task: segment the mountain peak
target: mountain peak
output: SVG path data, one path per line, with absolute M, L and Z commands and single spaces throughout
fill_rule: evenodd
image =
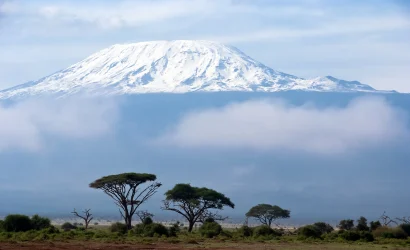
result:
M 172 41 L 156 41 L 125 44 L 117 44 L 102 50 L 65 69 L 36 81 L 14 87 L 0 92 L 0 98 L 8 98 L 41 95 L 46 94 L 69 95 L 77 93 L 86 93 L 95 95 L 104 94 L 116 94 L 156 93 L 160 92 L 181 93 L 199 91 L 256 91 L 269 92 L 291 90 L 324 91 L 376 91 L 369 86 L 355 82 L 344 81 L 328 76 L 308 80 L 274 70 L 251 58 L 236 48 L 212 41 L 198 40 L 174 40 Z

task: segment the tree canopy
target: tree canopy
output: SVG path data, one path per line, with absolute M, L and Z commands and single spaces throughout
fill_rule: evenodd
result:
M 152 174 L 142 173 L 123 173 L 121 174 L 105 176 L 93 182 L 89 185 L 91 188 L 100 189 L 102 190 L 113 199 L 114 199 L 115 203 L 119 208 L 120 213 L 123 218 L 128 229 L 131 229 L 131 224 L 132 218 L 139 206 L 145 202 L 149 198 L 156 193 L 157 190 L 162 184 L 154 181 L 156 180 L 156 176 Z M 146 182 L 155 182 L 143 189 L 139 188 L 140 185 L 146 183 Z
M 264 204 L 258 204 L 250 209 L 246 214 L 247 217 L 252 217 L 260 221 L 262 224 L 270 226 L 275 220 L 280 219 L 289 218 L 290 216 L 290 211 L 282 208 L 276 205 Z
M 205 213 L 209 218 L 217 215 L 211 212 L 212 209 L 222 210 L 225 206 L 233 208 L 236 206 L 232 203 L 230 199 L 223 194 L 211 189 L 203 187 L 202 188 L 194 187 L 189 184 L 176 184 L 173 189 L 169 190 L 165 193 L 164 210 L 174 211 L 188 219 L 189 225 L 188 231 L 192 231 L 193 226 L 197 221 L 202 220 Z

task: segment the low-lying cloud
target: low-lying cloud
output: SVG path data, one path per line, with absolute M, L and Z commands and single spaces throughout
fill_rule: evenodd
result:
M 410 135 L 407 126 L 407 118 L 404 113 L 397 109 L 382 98 L 370 97 L 362 97 L 351 101 L 346 107 L 334 107 L 320 108 L 311 104 L 307 104 L 300 106 L 293 106 L 281 100 L 257 100 L 231 104 L 222 108 L 205 110 L 188 114 L 171 130 L 156 141 L 157 143 L 187 147 L 245 148 L 245 149 L 268 150 L 276 149 L 283 150 L 299 150 L 317 153 L 340 153 L 356 149 L 379 146 Z
M 92 99 L 71 98 L 65 99 L 48 101 L 44 100 L 33 100 L 24 102 L 9 106 L 0 106 L 0 151 L 11 149 L 20 149 L 33 151 L 41 149 L 44 145 L 44 137 L 75 139 L 92 139 L 110 133 L 117 119 L 117 106 L 114 101 L 105 99 L 104 100 Z

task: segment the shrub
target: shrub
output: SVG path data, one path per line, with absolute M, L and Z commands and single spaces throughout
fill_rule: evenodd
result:
M 340 221 L 339 226 L 338 224 L 339 229 L 344 230 L 350 230 L 354 228 L 354 221 L 349 219 L 348 220 L 344 220 Z
M 318 228 L 318 230 L 322 233 L 320 234 L 330 233 L 335 230 L 334 229 L 331 225 L 330 225 L 326 223 L 322 222 L 317 222 L 312 225 Z
M 249 237 L 253 235 L 253 229 L 250 227 L 245 225 L 238 229 L 237 233 L 242 237 Z
M 283 234 L 284 233 L 278 230 L 275 230 L 270 227 L 266 225 L 260 225 L 262 226 L 255 227 L 253 231 L 255 237 L 266 236 L 282 236 Z
M 38 216 L 40 215 L 33 215 L 31 219 L 32 229 L 37 230 L 41 230 L 47 228 L 51 226 L 51 222 L 49 218 Z
M 16 214 L 12 214 L 7 216 L 4 221 L 4 225 L 3 226 L 5 231 L 10 232 L 23 232 L 28 231 L 32 229 L 32 226 L 30 218 L 28 216 Z
M 2 220 L 0 220 L 0 232 L 4 231 L 4 221 Z
M 381 227 L 381 225 L 380 221 L 371 221 L 370 224 L 370 230 L 373 231 L 380 227 Z
M 373 234 L 369 233 L 371 232 L 362 231 L 361 233 L 360 231 L 360 239 L 367 242 L 372 242 L 374 241 L 374 237 Z
M 410 224 L 402 224 L 399 226 L 409 237 L 410 235 Z
M 339 237 L 347 241 L 356 241 L 361 239 L 360 233 L 355 231 L 343 231 L 343 232 L 339 234 Z
M 302 236 L 306 238 L 320 238 L 322 234 L 318 227 L 317 227 L 313 225 L 308 225 L 303 227 L 302 227 L 298 229 L 298 235 Z
M 205 219 L 204 223 L 208 223 L 215 222 L 215 219 L 211 217 L 209 217 Z
M 153 221 L 151 217 L 147 217 L 143 220 L 143 224 L 146 225 L 148 225 L 153 223 Z
M 357 221 L 358 225 L 357 223 L 356 229 L 359 231 L 369 231 L 370 229 L 367 224 L 367 220 L 364 216 L 360 217 Z
M 116 222 L 111 225 L 109 229 L 111 233 L 112 232 L 115 233 L 126 234 L 128 230 L 126 225 L 122 223 L 118 222 Z
M 385 226 L 377 228 L 373 233 L 374 237 L 379 238 L 387 238 L 402 239 L 406 239 L 408 235 L 406 233 L 401 227 L 391 228 Z
M 68 222 L 66 222 L 62 224 L 61 229 L 65 230 L 63 231 L 67 231 L 78 228 L 74 225 Z
M 222 231 L 222 226 L 215 222 L 205 222 L 199 229 L 200 234 L 208 238 L 212 238 L 219 235 Z
M 168 230 L 164 225 L 157 223 L 151 223 L 149 224 L 139 224 L 134 227 L 133 232 L 138 235 L 141 236 L 145 237 L 164 236 L 169 236 L 169 234 Z
M 169 229 L 169 236 L 176 237 L 179 232 L 181 231 L 180 226 L 180 222 L 178 221 L 172 225 Z

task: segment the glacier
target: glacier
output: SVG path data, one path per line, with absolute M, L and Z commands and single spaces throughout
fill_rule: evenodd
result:
M 0 91 L 0 99 L 17 98 L 46 95 L 66 96 L 80 93 L 90 95 L 114 95 L 152 93 L 219 92 L 224 91 L 247 92 L 272 92 L 298 90 L 303 91 L 334 92 L 381 92 L 368 85 L 355 81 L 346 81 L 329 76 L 306 79 L 277 71 L 253 59 L 234 47 L 211 41 L 191 40 L 175 40 L 173 41 L 161 41 L 143 42 L 128 44 L 118 44 L 102 50 L 65 69 L 40 79 Z

